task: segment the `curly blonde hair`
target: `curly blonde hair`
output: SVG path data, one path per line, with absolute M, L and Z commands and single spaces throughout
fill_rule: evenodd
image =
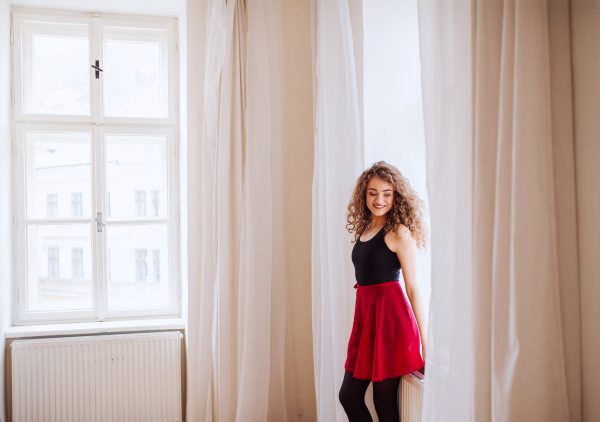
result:
M 397 168 L 383 161 L 375 163 L 361 174 L 357 181 L 352 197 L 348 206 L 347 223 L 346 227 L 349 232 L 355 234 L 354 243 L 372 221 L 371 213 L 366 204 L 366 191 L 368 182 L 372 177 L 377 176 L 390 184 L 393 188 L 393 203 L 384 228 L 385 233 L 392 231 L 397 232 L 401 224 L 407 227 L 416 243 L 418 248 L 426 249 L 428 234 L 428 230 L 423 219 L 427 211 L 424 202 L 419 197 L 408 181 Z

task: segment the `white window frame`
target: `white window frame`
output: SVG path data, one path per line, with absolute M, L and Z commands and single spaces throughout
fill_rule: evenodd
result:
M 175 18 L 146 17 L 122 15 L 69 12 L 28 13 L 27 9 L 13 8 L 13 84 L 14 94 L 13 111 L 16 122 L 13 126 L 13 195 L 15 266 L 15 303 L 13 321 L 15 325 L 46 323 L 158 318 L 181 316 L 181 291 L 179 202 L 178 112 L 177 107 L 178 77 L 177 24 Z M 128 25 L 135 28 L 166 29 L 168 38 L 168 118 L 125 118 L 103 117 L 102 84 L 103 78 L 95 79 L 94 71 L 90 66 L 90 102 L 91 112 L 90 116 L 32 114 L 23 112 L 23 88 L 21 47 L 22 21 L 74 23 L 90 23 L 90 61 L 94 62 L 98 57 L 102 68 L 102 26 Z M 82 132 L 91 133 L 92 145 L 91 166 L 92 170 L 92 218 L 38 219 L 26 218 L 25 132 Z M 27 225 L 40 223 L 46 225 L 63 224 L 72 222 L 91 224 L 91 238 L 92 262 L 93 308 L 89 310 L 27 312 Z M 102 212 L 104 222 L 107 226 L 152 224 L 158 222 L 166 222 L 168 229 L 169 255 L 160 259 L 168 262 L 170 286 L 170 306 L 161 308 L 109 310 L 107 306 L 108 292 L 108 277 L 105 227 L 102 233 L 97 232 L 94 219 L 97 212 Z M 106 135 L 157 135 L 166 137 L 167 158 L 168 214 L 166 218 L 149 218 L 142 220 L 115 221 L 107 218 L 106 172 L 104 165 Z

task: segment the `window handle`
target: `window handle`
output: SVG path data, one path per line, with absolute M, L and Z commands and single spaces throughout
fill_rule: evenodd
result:
M 91 67 L 95 69 L 95 78 L 98 79 L 99 79 L 99 72 L 103 71 L 99 66 L 99 60 L 95 60 L 95 65 L 91 65 Z
M 97 232 L 102 232 L 102 227 L 106 226 L 105 225 L 102 220 L 102 213 L 97 213 L 97 218 L 96 216 L 95 220 L 97 223 Z

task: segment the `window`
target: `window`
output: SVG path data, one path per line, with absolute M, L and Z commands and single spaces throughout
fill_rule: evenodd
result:
M 72 193 L 71 196 L 71 217 L 74 218 L 80 218 L 82 215 L 82 194 L 80 193 Z
M 175 105 L 177 82 L 176 20 L 169 18 L 132 18 L 125 16 L 79 13 L 45 15 L 13 12 L 13 74 L 15 98 L 14 105 L 16 150 L 13 155 L 15 178 L 14 187 L 18 264 L 15 269 L 16 293 L 27 300 L 19 301 L 15 322 L 99 320 L 179 314 L 179 261 L 177 125 L 178 117 Z M 63 271 L 59 272 L 59 250 L 63 251 Z
M 71 266 L 72 270 L 71 274 L 71 278 L 76 279 L 83 279 L 83 248 L 73 248 L 71 256 Z
M 160 251 L 158 250 L 153 250 L 153 282 L 156 283 L 160 283 Z
M 159 215 L 159 210 L 160 202 L 159 191 L 157 190 L 153 190 L 151 191 L 152 201 L 152 217 L 158 217 Z
M 145 217 L 146 215 L 146 192 L 144 191 L 135 191 L 135 216 L 138 217 Z
M 135 254 L 136 276 L 136 282 L 141 283 L 145 283 L 148 273 L 148 267 L 146 262 L 147 252 L 146 250 L 135 250 Z
M 109 248 L 107 251 L 107 265 L 108 277 L 108 281 L 111 281 L 112 279 L 111 266 L 111 251 Z
M 57 194 L 47 194 L 46 197 L 47 198 L 46 203 L 47 204 L 46 213 L 47 218 L 56 218 L 58 215 L 58 201 Z
M 110 217 L 111 217 L 111 194 L 109 191 L 107 194 L 107 216 Z
M 48 271 L 47 278 L 59 278 L 59 249 L 55 247 L 48 247 Z

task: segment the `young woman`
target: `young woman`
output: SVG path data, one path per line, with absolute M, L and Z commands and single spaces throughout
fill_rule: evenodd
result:
M 398 389 L 401 376 L 422 368 L 424 364 L 427 332 L 425 311 L 422 304 L 416 278 L 416 258 L 417 248 L 426 248 L 427 228 L 423 220 L 425 208 L 423 202 L 397 168 L 382 161 L 375 164 L 360 175 L 348 208 L 347 229 L 356 236 L 351 258 L 355 267 L 357 293 L 354 320 L 345 366 L 345 375 L 339 394 L 340 401 L 351 422 L 373 422 L 364 400 L 365 393 L 370 382 L 373 382 L 373 397 L 376 411 L 380 422 L 399 422 Z M 413 311 L 407 302 L 399 282 L 401 267 L 408 298 Z

